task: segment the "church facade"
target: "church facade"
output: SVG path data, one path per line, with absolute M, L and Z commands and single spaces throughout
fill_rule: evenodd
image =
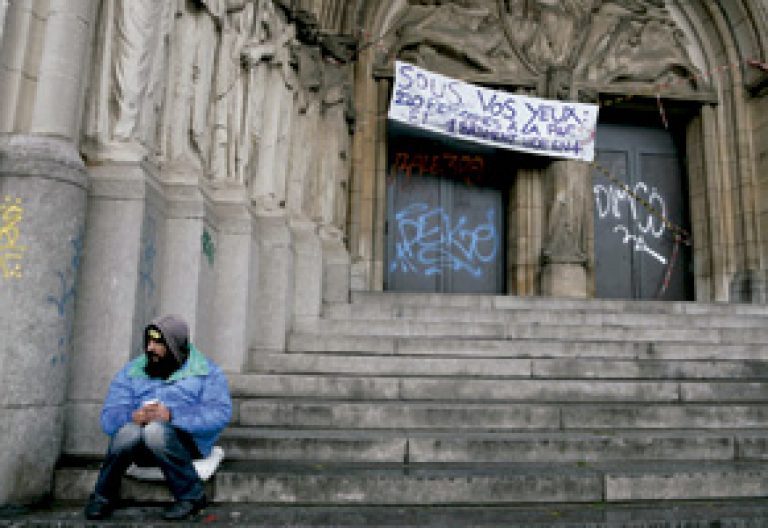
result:
M 141 351 L 142 328 L 156 315 L 178 312 L 189 321 L 196 344 L 230 373 L 248 372 L 261 353 L 284 351 L 293 322 L 320 317 L 324 303 L 345 302 L 354 291 L 377 291 L 765 303 L 768 299 L 768 6 L 761 0 L 396 0 L 385 2 L 363 0 L 12 0 L 0 4 L 0 194 L 3 226 L 0 247 L 0 305 L 3 336 L 0 388 L 0 504 L 32 502 L 50 493 L 53 468 L 60 455 L 101 454 L 106 444 L 98 426 L 98 412 L 112 374 Z M 386 112 L 395 92 L 395 60 L 466 82 L 522 96 L 598 105 L 594 162 L 515 152 L 457 140 L 390 122 Z

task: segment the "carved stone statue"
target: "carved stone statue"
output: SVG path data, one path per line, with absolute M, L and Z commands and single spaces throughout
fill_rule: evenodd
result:
M 590 176 L 589 167 L 586 163 L 575 161 L 558 161 L 553 161 L 548 170 L 553 197 L 550 209 L 543 254 L 545 260 L 573 264 L 586 264 L 586 240 L 583 220 L 587 210 L 587 191 L 589 187 Z
M 117 109 L 113 135 L 117 140 L 127 140 L 134 137 L 138 124 L 142 100 L 149 83 L 152 53 L 158 43 L 157 36 L 163 5 L 153 0 L 121 0 L 116 3 L 115 48 L 113 72 L 115 99 Z
M 545 75 L 550 69 L 566 69 L 571 71 L 574 81 L 588 81 L 600 84 L 623 82 L 657 82 L 670 75 L 675 78 L 692 77 L 696 70 L 688 58 L 682 33 L 675 27 L 661 0 L 411 0 L 390 31 L 393 36 L 386 62 L 397 58 L 448 74 L 460 75 L 464 72 L 481 74 L 537 76 Z
M 248 76 L 241 56 L 244 48 L 250 39 L 256 18 L 256 7 L 254 3 L 241 0 L 227 0 L 226 12 L 222 15 L 221 42 L 218 53 L 215 82 L 213 136 L 213 149 L 211 155 L 211 172 L 214 180 L 236 182 L 245 185 L 247 177 L 248 147 L 247 127 L 245 118 L 249 92 Z
M 449 74 L 466 68 L 472 71 L 484 73 L 514 73 L 519 71 L 516 61 L 512 60 L 512 54 L 499 21 L 496 0 L 469 0 L 425 1 L 411 0 L 409 7 L 398 21 L 394 32 L 396 41 L 387 60 L 396 58 L 412 62 L 429 69 L 436 69 Z
M 668 75 L 678 77 L 692 77 L 697 72 L 686 53 L 682 34 L 675 26 L 661 0 L 506 0 L 502 18 L 513 49 L 529 70 L 540 75 L 552 67 L 572 69 L 574 79 L 602 84 L 631 81 L 638 82 L 658 82 Z
M 251 140 L 249 157 L 254 160 L 250 179 L 252 200 L 263 210 L 275 210 L 285 206 L 285 176 L 288 160 L 283 158 L 287 150 L 288 128 L 293 118 L 292 105 L 299 82 L 296 70 L 296 27 L 288 22 L 283 12 L 270 0 L 260 0 L 258 4 L 258 21 L 252 39 L 245 45 L 241 56 L 247 66 L 250 84 L 247 117 Z
M 200 171 L 206 170 L 210 159 L 211 139 L 209 131 L 209 111 L 211 103 L 215 59 L 218 42 L 217 27 L 221 27 L 226 7 L 224 0 L 181 0 L 176 12 L 170 59 L 170 83 L 166 100 L 163 133 L 163 153 L 168 166 L 184 166 Z
M 163 72 L 166 58 L 164 40 L 170 29 L 172 4 L 147 0 L 106 0 L 101 6 L 92 82 L 87 100 L 87 116 L 84 147 L 89 155 L 108 159 L 139 160 L 151 153 L 156 143 L 156 125 L 158 109 L 162 104 L 162 91 L 165 79 Z

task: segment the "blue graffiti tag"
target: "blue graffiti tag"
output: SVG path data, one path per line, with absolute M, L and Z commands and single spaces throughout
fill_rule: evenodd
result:
M 58 337 L 57 354 L 50 359 L 51 366 L 55 366 L 59 363 L 63 364 L 67 361 L 68 351 L 72 347 L 74 339 L 74 331 L 71 321 L 73 314 L 71 310 L 67 310 L 68 305 L 74 305 L 77 288 L 77 277 L 82 261 L 84 246 L 85 229 L 81 226 L 75 238 L 70 239 L 72 254 L 68 269 L 55 271 L 59 281 L 59 295 L 48 295 L 46 299 L 47 304 L 55 305 L 60 320 L 64 326 L 63 334 Z
M 395 255 L 390 265 L 390 271 L 411 272 L 428 276 L 442 273 L 444 270 L 451 269 L 455 271 L 464 270 L 477 279 L 483 276 L 483 264 L 490 262 L 495 258 L 498 251 L 498 235 L 495 223 L 495 209 L 486 210 L 487 222 L 479 224 L 473 228 L 467 225 L 467 218 L 463 215 L 454 223 L 446 211 L 441 207 L 432 207 L 425 203 L 413 203 L 395 214 L 398 239 L 395 246 Z
M 76 295 L 76 286 L 77 274 L 81 264 L 84 245 L 84 229 L 80 228 L 77 237 L 70 240 L 73 254 L 72 255 L 69 268 L 65 271 L 60 270 L 55 272 L 59 278 L 60 288 L 60 292 L 58 296 L 48 295 L 46 299 L 48 303 L 55 305 L 59 316 L 64 318 L 66 307 L 71 300 L 73 303 Z
M 156 243 L 157 233 L 155 218 L 148 217 L 145 224 L 141 239 L 142 248 L 139 266 L 139 272 L 140 284 L 151 297 L 154 294 L 156 286 L 154 278 L 154 273 L 155 259 L 157 255 Z

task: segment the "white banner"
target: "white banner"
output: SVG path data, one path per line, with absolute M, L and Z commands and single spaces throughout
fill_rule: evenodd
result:
M 388 114 L 388 118 L 414 126 L 458 138 L 508 149 L 556 157 L 592 161 L 594 157 L 594 141 L 598 110 L 597 105 L 543 99 L 484 88 L 425 70 L 413 65 L 397 61 L 395 81 Z

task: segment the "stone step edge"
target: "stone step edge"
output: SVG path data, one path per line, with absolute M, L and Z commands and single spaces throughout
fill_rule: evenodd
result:
M 641 429 L 629 429 L 625 428 L 608 430 L 602 429 L 551 429 L 533 430 L 529 429 L 494 431 L 472 430 L 465 431 L 447 430 L 371 429 L 356 429 L 350 430 L 312 427 L 302 428 L 292 428 L 283 426 L 267 427 L 233 424 L 222 432 L 221 439 L 237 440 L 246 439 L 326 439 L 333 440 L 344 439 L 351 440 L 375 438 L 380 439 L 404 438 L 411 439 L 434 439 L 500 441 L 536 439 L 573 439 L 573 440 L 613 438 L 696 438 L 756 438 L 768 440 L 768 429 L 754 428 L 696 429 L 689 428 Z
M 464 322 L 474 324 L 504 324 L 509 325 L 538 324 L 544 326 L 553 324 L 552 319 L 558 320 L 560 326 L 582 326 L 586 321 L 572 321 L 568 318 L 606 318 L 610 321 L 588 323 L 601 325 L 624 326 L 630 328 L 656 327 L 661 328 L 674 328 L 681 325 L 690 328 L 734 329 L 764 328 L 768 315 L 713 313 L 618 312 L 611 310 L 552 309 L 524 308 L 513 310 L 486 308 L 475 309 L 468 316 L 464 308 L 445 306 L 427 306 L 369 307 L 365 310 L 355 309 L 360 307 L 351 304 L 326 307 L 319 317 L 313 316 L 296 318 L 294 322 L 305 323 L 318 320 L 329 321 L 356 321 L 365 320 L 377 322 L 411 321 L 421 323 L 445 323 Z M 520 321 L 519 318 L 530 318 L 543 313 L 542 320 Z M 414 311 L 414 313 L 396 313 L 397 309 Z M 652 321 L 643 321 L 649 317 Z
M 647 463 L 630 466 L 611 463 L 610 467 L 594 464 L 512 464 L 483 469 L 476 464 L 457 464 L 436 468 L 397 464 L 335 466 L 328 464 L 295 465 L 275 464 L 270 469 L 265 462 L 225 462 L 209 483 L 213 500 L 219 502 L 251 502 L 325 504 L 509 504 L 535 502 L 613 502 L 681 499 L 750 498 L 768 495 L 768 465 L 752 463 L 708 463 L 689 461 L 688 463 L 664 464 L 657 467 Z M 54 497 L 61 500 L 84 500 L 91 491 L 97 472 L 97 467 L 70 464 L 59 464 L 54 477 Z M 125 496 L 142 500 L 169 500 L 168 492 L 163 485 L 126 480 Z
M 696 337 L 695 342 L 729 342 L 728 339 L 746 332 L 755 334 L 755 338 L 766 339 L 768 331 L 765 326 L 741 327 L 714 327 L 710 325 L 705 328 L 685 326 L 677 327 L 667 327 L 654 325 L 598 324 L 519 323 L 454 321 L 445 322 L 435 321 L 411 321 L 403 319 L 386 320 L 370 319 L 324 319 L 309 318 L 293 321 L 293 332 L 324 336 L 369 337 L 411 337 L 424 338 L 445 336 L 455 339 L 466 337 L 514 340 L 523 339 L 539 339 L 539 336 L 518 335 L 528 331 L 574 333 L 583 332 L 600 334 L 606 332 L 614 332 L 639 333 L 644 331 L 670 334 L 681 333 L 689 337 L 659 337 L 651 336 L 641 342 L 665 341 L 677 342 Z M 412 328 L 433 330 L 442 326 L 447 327 L 452 332 L 460 332 L 462 328 L 472 328 L 478 332 L 467 331 L 460 333 L 449 333 L 411 332 Z M 375 327 L 375 325 L 385 325 L 392 328 L 392 332 L 382 333 L 358 333 Z M 338 334 L 335 326 L 346 325 L 345 333 Z M 754 341 L 759 344 L 767 341 Z M 591 339 L 587 338 L 580 337 L 579 340 Z M 592 339 L 596 341 L 604 341 L 601 339 Z
M 307 337 L 303 336 L 297 339 L 291 338 L 286 350 L 250 348 L 248 355 L 248 369 L 257 366 L 261 356 L 273 354 L 300 354 L 313 355 L 332 354 L 341 356 L 438 358 L 535 359 L 596 359 L 716 361 L 724 358 L 733 361 L 763 361 L 766 357 L 766 346 L 753 344 L 741 345 L 729 344 L 649 343 L 596 341 L 565 342 L 561 340 L 532 339 L 525 342 L 513 340 L 457 340 L 435 339 L 434 346 L 421 339 L 412 341 L 386 338 L 358 340 L 316 338 L 309 342 Z
M 535 308 L 540 309 L 547 309 L 552 306 L 569 307 L 564 309 L 597 309 L 603 311 L 621 311 L 629 313 L 679 313 L 683 314 L 706 313 L 716 313 L 721 310 L 727 312 L 768 316 L 768 307 L 754 304 L 717 302 L 613 299 L 529 296 L 500 295 L 448 294 L 429 294 L 419 293 L 352 291 L 350 297 L 350 302 L 329 303 L 329 305 L 360 304 L 368 304 L 390 306 L 396 305 L 434 307 L 442 306 L 472 308 L 488 308 L 500 310 L 510 310 Z
M 720 341 L 715 340 L 699 341 L 651 339 L 652 340 L 575 338 L 569 339 L 554 337 L 513 337 L 466 335 L 356 335 L 350 334 L 336 335 L 321 333 L 292 331 L 288 338 L 287 352 L 354 352 L 360 350 L 369 354 L 384 355 L 398 355 L 400 349 L 408 350 L 434 342 L 435 346 L 445 348 L 458 346 L 507 345 L 511 348 L 522 346 L 564 346 L 574 348 L 593 346 L 598 347 L 608 347 L 635 348 L 637 354 L 651 354 L 650 349 L 682 349 L 694 347 L 706 349 L 714 348 L 755 349 L 766 347 L 766 343 L 751 341 L 746 342 Z M 248 350 L 252 357 L 263 352 L 278 352 L 282 350 L 253 348 Z M 489 349 L 475 352 L 497 354 L 505 350 Z M 433 353 L 410 351 L 406 353 L 425 355 Z
M 695 380 L 768 381 L 768 360 L 719 358 L 715 359 L 694 359 L 664 358 L 656 359 L 621 357 L 512 357 L 499 356 L 491 357 L 460 355 L 434 355 L 404 354 L 390 355 L 359 353 L 355 354 L 343 354 L 331 352 L 304 353 L 300 352 L 266 353 L 254 359 L 247 371 L 232 375 L 334 375 L 372 377 L 403 377 L 482 379 L 579 379 L 634 380 L 643 379 L 666 380 Z
M 517 505 L 488 507 L 482 504 L 431 506 L 414 505 L 397 508 L 385 505 L 372 506 L 358 505 L 317 505 L 311 508 L 293 504 L 277 505 L 229 502 L 219 502 L 209 505 L 204 512 L 204 523 L 213 526 L 251 526 L 255 527 L 296 526 L 334 526 L 338 528 L 359 528 L 363 526 L 493 526 L 509 528 L 610 528 L 706 527 L 723 526 L 744 528 L 763 526 L 768 516 L 768 506 L 764 500 L 708 500 L 698 501 L 671 500 L 640 503 L 615 503 L 599 505 L 561 502 L 535 505 Z M 0 526 L 48 526 L 60 528 L 82 528 L 84 523 L 82 513 L 83 501 L 59 501 L 39 507 L 0 510 Z M 154 525 L 164 504 L 148 504 L 127 502 L 110 520 L 109 526 L 115 528 L 142 528 Z

